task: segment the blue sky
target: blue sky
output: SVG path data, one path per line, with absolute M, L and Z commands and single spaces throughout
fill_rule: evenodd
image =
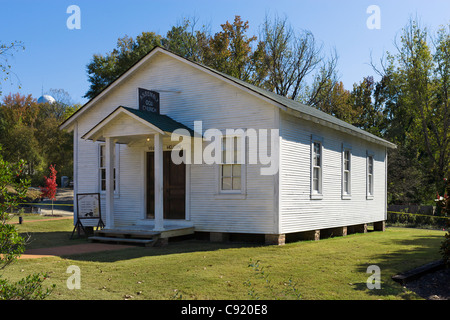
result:
M 340 79 L 349 90 L 354 83 L 361 81 L 364 76 L 376 75 L 369 65 L 371 55 L 377 62 L 386 51 L 394 51 L 393 40 L 411 16 L 420 18 L 423 25 L 435 31 L 441 24 L 450 24 L 450 0 L 397 0 L 393 1 L 375 0 L 343 0 L 339 1 L 325 0 L 314 1 L 310 0 L 265 0 L 217 1 L 195 0 L 188 1 L 168 0 L 163 1 L 149 0 L 109 0 L 71 1 L 61 0 L 0 0 L 0 42 L 7 43 L 17 39 L 23 42 L 26 50 L 15 53 L 9 60 L 14 74 L 9 81 L 1 83 L 3 95 L 10 93 L 32 94 L 36 98 L 50 89 L 65 89 L 76 103 L 86 103 L 84 96 L 89 87 L 86 67 L 94 53 L 105 53 L 114 49 L 118 38 L 127 35 L 134 37 L 144 31 L 153 31 L 162 35 L 184 17 L 197 17 L 200 23 L 209 25 L 213 33 L 220 31 L 220 24 L 233 20 L 235 15 L 240 15 L 243 20 L 249 20 L 250 34 L 256 34 L 266 14 L 276 14 L 287 17 L 292 26 L 297 30 L 304 29 L 310 30 L 327 51 L 335 47 L 339 57 L 338 67 Z M 66 11 L 69 5 L 78 5 L 81 11 L 81 29 L 68 30 L 66 22 L 70 15 Z M 371 14 L 365 11 L 371 4 L 380 7 L 381 29 L 368 29 L 366 23 Z

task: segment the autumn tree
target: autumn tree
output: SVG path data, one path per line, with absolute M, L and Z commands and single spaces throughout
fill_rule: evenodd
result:
M 207 49 L 204 53 L 204 64 L 214 69 L 244 81 L 251 82 L 257 82 L 259 78 L 255 74 L 258 64 L 263 57 L 262 46 L 256 46 L 256 50 L 252 49 L 257 40 L 257 36 L 248 36 L 247 34 L 249 27 L 248 21 L 243 21 L 240 16 L 235 16 L 234 23 L 227 22 L 221 25 L 222 30 L 210 38 Z
M 71 176 L 73 171 L 73 134 L 58 129 L 58 125 L 67 117 L 67 113 L 73 112 L 77 106 L 68 104 L 72 102 L 68 93 L 61 89 L 49 91 L 49 93 L 55 96 L 57 102 L 39 104 L 31 95 L 11 94 L 4 97 L 0 106 L 0 142 L 3 146 L 2 154 L 5 160 L 14 163 L 21 159 L 26 161 L 25 172 L 32 181 L 33 186 L 39 184 L 42 179 L 44 169 L 54 162 L 60 169 L 60 174 Z
M 52 201 L 52 216 L 53 214 L 53 201 L 57 199 L 56 198 L 57 187 L 56 178 L 56 174 L 57 172 L 54 165 L 49 166 L 50 171 L 50 175 L 48 177 L 44 176 L 45 185 L 44 187 L 40 187 L 41 193 L 41 197 L 46 198 L 47 198 Z
M 5 160 L 15 163 L 21 159 L 25 160 L 27 164 L 26 173 L 33 174 L 36 170 L 40 170 L 43 162 L 42 154 L 39 147 L 39 143 L 35 137 L 36 129 L 36 124 L 39 112 L 39 106 L 36 100 L 31 95 L 25 96 L 18 94 L 9 94 L 3 98 L 3 102 L 0 106 L 0 143 L 3 147 L 2 153 Z

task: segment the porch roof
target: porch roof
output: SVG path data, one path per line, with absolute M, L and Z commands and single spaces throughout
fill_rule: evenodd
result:
M 137 127 L 134 133 L 134 126 L 128 126 L 126 135 L 125 133 L 120 134 L 128 136 L 141 136 L 152 132 L 163 133 L 171 133 L 178 129 L 186 129 L 192 137 L 194 132 L 192 129 L 181 123 L 176 121 L 168 116 L 155 113 L 141 111 L 136 109 L 123 106 L 119 106 L 112 112 L 82 136 L 82 139 L 103 141 L 105 137 L 104 133 L 104 129 L 120 116 L 127 115 L 134 119 L 141 126 L 147 127 L 149 131 L 145 130 L 144 132 Z

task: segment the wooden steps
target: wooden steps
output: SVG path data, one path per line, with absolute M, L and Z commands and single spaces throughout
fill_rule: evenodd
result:
M 87 238 L 91 241 L 96 242 L 119 243 L 124 243 L 148 246 L 153 246 L 158 243 L 162 244 L 166 244 L 169 238 L 179 236 L 186 235 L 194 233 L 194 227 L 187 227 L 169 228 L 163 231 L 156 231 L 140 229 L 135 227 L 135 228 L 130 227 L 129 229 L 122 228 L 118 229 L 104 229 L 95 231 L 94 236 Z
M 93 236 L 88 238 L 90 239 L 88 240 L 102 242 L 123 243 L 142 244 L 140 245 L 149 246 L 154 245 L 155 241 L 154 239 L 146 239 L 126 238 L 113 237 L 97 236 Z

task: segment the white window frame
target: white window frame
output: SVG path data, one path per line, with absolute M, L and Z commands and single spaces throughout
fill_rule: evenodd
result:
M 352 148 L 350 145 L 343 143 L 342 146 L 342 165 L 341 163 L 342 169 L 341 177 L 342 185 L 342 190 L 341 195 L 342 199 L 351 199 L 352 191 L 351 187 L 352 185 Z M 346 172 L 348 175 L 347 187 L 348 191 L 346 191 L 345 176 Z M 346 161 L 348 161 L 348 169 L 346 167 Z M 348 153 L 348 160 L 346 158 L 346 153 Z
M 222 151 L 221 149 L 222 160 L 220 164 L 216 164 L 216 174 L 217 186 L 216 199 L 246 199 L 246 174 L 245 151 L 246 144 L 245 139 L 245 135 L 243 136 L 239 134 L 235 134 L 233 135 L 223 135 L 221 143 Z M 233 166 L 240 165 L 240 171 L 241 189 L 223 189 L 223 165 L 231 165 L 231 172 L 233 175 Z M 233 150 L 234 158 L 232 162 L 238 162 L 236 163 L 229 163 L 224 156 L 226 149 L 226 144 L 227 138 L 231 138 L 237 138 L 237 145 L 239 146 L 238 150 Z
M 101 142 L 98 146 L 98 152 L 97 156 L 98 162 L 98 186 L 99 192 L 102 196 L 106 194 L 106 189 L 102 191 L 102 170 L 105 170 L 105 175 L 106 173 L 106 167 L 102 167 L 101 164 L 102 149 L 103 147 L 106 152 L 106 144 Z M 116 143 L 115 147 L 114 168 L 114 176 L 115 174 L 114 181 L 114 187 L 115 185 L 114 194 L 116 198 L 119 194 L 119 163 L 120 145 Z M 106 162 L 106 159 L 104 159 L 104 162 Z
M 323 149 L 324 151 L 323 144 L 323 138 L 318 136 L 312 135 L 311 138 L 311 154 L 310 165 L 311 169 L 310 174 L 310 199 L 323 199 Z M 316 165 L 315 161 L 315 144 L 319 144 L 319 152 L 320 156 L 318 165 Z M 314 190 L 314 173 L 315 169 L 318 169 L 318 181 L 317 185 L 319 190 Z
M 375 172 L 374 167 L 375 165 L 374 152 L 370 150 L 367 150 L 366 155 L 366 199 L 370 200 L 374 198 L 374 182 L 375 178 L 374 174 Z

